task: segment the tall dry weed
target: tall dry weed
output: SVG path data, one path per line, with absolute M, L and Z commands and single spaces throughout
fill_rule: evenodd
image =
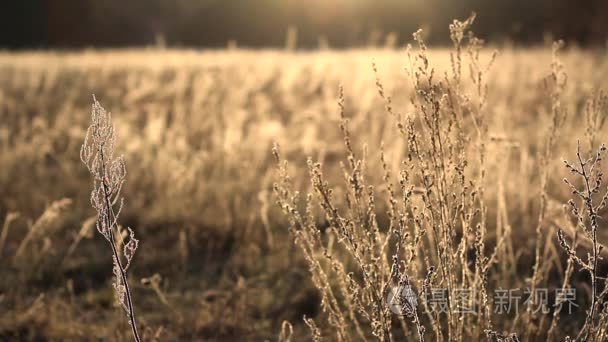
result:
M 290 222 L 290 230 L 307 261 L 313 282 L 321 295 L 322 323 L 305 318 L 315 341 L 325 338 L 344 341 L 374 338 L 383 341 L 407 339 L 450 341 L 478 340 L 501 341 L 537 340 L 544 337 L 555 338 L 560 315 L 559 309 L 549 310 L 537 296 L 539 288 L 548 286 L 554 263 L 561 263 L 554 242 L 555 225 L 547 224 L 553 203 L 548 187 L 554 150 L 567 117 L 563 100 L 567 77 L 558 55 L 562 43 L 554 44 L 550 75 L 545 80 L 545 88 L 549 95 L 550 121 L 538 159 L 540 172 L 532 267 L 530 278 L 517 278 L 518 257 L 515 250 L 504 189 L 504 173 L 500 172 L 497 209 L 489 207 L 488 170 L 496 170 L 489 162 L 489 154 L 494 152 L 499 163 L 505 149 L 521 146 L 509 138 L 490 134 L 487 102 L 489 90 L 488 76 L 497 54 L 483 61 L 480 52 L 484 43 L 469 30 L 474 20 L 473 15 L 465 21 L 456 20 L 449 26 L 453 47 L 450 53 L 450 69 L 441 74 L 433 67 L 421 30 L 413 34 L 417 49 L 408 47 L 408 74 L 412 89 L 409 111 L 405 114 L 397 111 L 392 97 L 387 94 L 375 63 L 376 85 L 389 119 L 393 121 L 405 146 L 396 176 L 382 142 L 377 161 L 370 160 L 368 145 L 356 150 L 357 135 L 351 134 L 343 89 L 339 91 L 340 126 L 346 157 L 340 167 L 344 178 L 341 186 L 330 185 L 322 164 L 308 159 L 310 193 L 303 195 L 295 189 L 287 164 L 276 145 L 272 150 L 278 165 L 278 181 L 274 186 L 277 201 Z M 592 180 L 588 168 L 595 168 L 592 158 L 586 162 L 579 157 L 580 167 L 568 166 L 586 180 L 589 189 L 582 191 L 571 185 L 586 204 L 592 252 L 586 261 L 581 260 L 566 242 L 560 229 L 559 241 L 569 256 L 561 288 L 567 289 L 576 263 L 591 272 L 592 304 L 578 338 L 586 341 L 603 338 L 605 314 L 598 315 L 605 293 L 597 294 L 597 266 L 600 250 L 596 237 L 599 207 L 588 203 L 602 183 L 602 174 L 596 170 Z M 530 295 L 521 312 L 497 319 L 491 290 L 502 289 L 503 283 L 526 287 Z M 605 120 L 600 112 L 605 100 L 601 94 L 586 104 L 588 128 L 586 134 L 590 143 L 595 142 L 597 129 Z M 445 311 L 436 311 L 430 298 L 440 289 L 445 300 Z M 490 224 L 488 213 L 496 211 L 497 225 Z M 580 227 L 585 228 L 581 214 L 577 211 Z M 469 77 L 462 76 L 467 66 Z
M 122 156 L 114 158 L 115 132 L 111 116 L 94 97 L 94 102 L 92 106 L 92 122 L 88 129 L 79 155 L 93 177 L 93 188 L 90 199 L 93 207 L 97 212 L 96 229 L 106 239 L 110 246 L 113 260 L 114 286 L 117 301 L 125 311 L 135 340 L 140 342 L 131 292 L 128 281 L 127 272 L 138 247 L 138 242 L 131 228 L 127 228 L 128 232 L 122 230 L 118 224 L 118 219 L 124 203 L 120 193 L 126 178 L 126 165 Z M 124 243 L 123 234 L 128 235 L 128 241 Z

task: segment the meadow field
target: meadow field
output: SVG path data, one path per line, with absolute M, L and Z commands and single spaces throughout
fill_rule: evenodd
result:
M 585 50 L 567 44 L 559 51 L 550 47 L 480 47 L 463 42 L 460 48 L 428 48 L 413 41 L 412 49 L 369 49 L 297 51 L 232 49 L 207 51 L 148 48 L 115 50 L 0 52 L 0 225 L 0 340 L 131 340 L 131 332 L 123 311 L 117 306 L 112 287 L 112 255 L 95 228 L 96 215 L 90 203 L 92 179 L 79 157 L 95 98 L 112 115 L 117 141 L 115 155 L 124 155 L 128 175 L 122 191 L 125 202 L 119 224 L 134 229 L 140 244 L 128 274 L 142 340 L 451 340 L 564 340 L 566 335 L 596 342 L 606 337 L 605 280 L 608 269 L 601 245 L 608 240 L 602 197 L 606 187 L 598 170 L 607 169 L 592 157 L 608 137 L 604 123 L 608 110 L 602 88 L 608 89 L 608 53 L 605 49 Z M 471 313 L 458 311 L 453 296 L 446 313 L 429 312 L 428 303 L 403 302 L 397 315 L 384 300 L 391 286 L 406 286 L 421 297 L 432 295 L 431 288 L 474 291 L 462 304 L 472 304 Z M 496 290 L 520 289 L 519 310 L 498 313 Z M 547 289 L 547 311 L 529 309 L 525 289 Z M 559 311 L 556 290 L 575 289 L 574 312 Z M 588 185 L 574 194 L 564 178 L 576 187 Z M 598 192 L 588 186 L 598 178 Z

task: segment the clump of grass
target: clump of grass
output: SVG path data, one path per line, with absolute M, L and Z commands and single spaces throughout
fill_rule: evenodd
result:
M 331 186 L 321 163 L 308 159 L 310 193 L 304 196 L 295 190 L 288 166 L 276 145 L 272 150 L 278 166 L 278 182 L 273 186 L 277 200 L 290 222 L 290 229 L 308 264 L 314 284 L 320 292 L 325 323 L 304 318 L 315 341 L 325 337 L 343 341 L 374 338 L 383 341 L 407 339 L 450 341 L 478 340 L 505 341 L 533 340 L 556 337 L 560 309 L 549 310 L 546 303 L 539 303 L 537 290 L 547 285 L 558 256 L 548 257 L 551 250 L 556 256 L 554 242 L 546 237 L 555 227 L 547 225 L 551 201 L 549 187 L 552 155 L 568 113 L 563 102 L 567 76 L 557 54 L 563 43 L 554 43 L 550 75 L 544 80 L 549 96 L 550 125 L 539 154 L 538 221 L 534 223 L 536 238 L 533 248 L 532 273 L 528 279 L 516 279 L 518 259 L 513 252 L 512 231 L 507 218 L 506 197 L 502 190 L 498 193 L 497 224 L 493 227 L 489 219 L 488 189 L 489 151 L 504 155 L 504 151 L 489 150 L 490 143 L 501 147 L 511 144 L 510 139 L 493 137 L 489 132 L 487 76 L 497 54 L 484 61 L 479 57 L 483 42 L 469 30 L 474 20 L 474 15 L 464 21 L 455 20 L 449 28 L 454 47 L 450 54 L 451 68 L 441 76 L 432 65 L 421 30 L 412 34 L 418 49 L 408 48 L 409 65 L 406 69 L 413 91 L 410 98 L 411 112 L 398 113 L 380 78 L 376 64 L 372 66 L 376 76 L 376 87 L 390 119 L 394 121 L 404 146 L 396 177 L 383 143 L 379 146 L 378 170 L 372 170 L 368 145 L 358 151 L 355 138 L 351 133 L 343 89 L 339 90 L 340 125 L 346 157 L 341 166 L 344 182 L 339 188 Z M 599 205 L 593 205 L 591 199 L 602 183 L 602 174 L 596 169 L 605 147 L 594 158 L 585 161 L 579 156 L 580 167 L 567 166 L 585 179 L 586 190 L 580 191 L 569 182 L 575 193 L 582 198 L 592 228 L 583 230 L 592 242 L 592 250 L 586 262 L 576 256 L 577 241 L 569 245 L 560 229 L 559 241 L 569 256 L 568 267 L 562 274 L 562 289 L 567 288 L 576 262 L 592 274 L 592 304 L 579 338 L 596 340 L 605 335 L 606 310 L 599 316 L 600 304 L 608 291 L 597 294 L 597 265 L 601 248 L 597 240 L 598 211 L 608 203 L 608 193 Z M 526 287 L 531 294 L 521 315 L 517 312 L 497 320 L 490 291 L 504 282 Z M 592 144 L 604 120 L 601 114 L 606 99 L 600 93 L 586 105 L 588 127 L 586 136 Z M 446 312 L 433 311 L 428 300 L 436 289 L 444 290 Z M 585 228 L 585 219 L 575 206 L 581 229 Z M 468 63 L 469 78 L 461 71 Z M 395 305 L 401 315 L 390 313 Z M 532 308 L 544 305 L 541 311 Z
M 96 227 L 98 231 L 109 243 L 113 257 L 114 288 L 117 300 L 127 314 L 129 323 L 135 340 L 140 341 L 132 298 L 127 275 L 128 270 L 138 246 L 138 241 L 134 236 L 132 228 L 127 228 L 129 238 L 126 244 L 122 238 L 122 232 L 118 224 L 118 219 L 124 203 L 120 193 L 126 178 L 126 165 L 122 156 L 114 158 L 115 134 L 111 116 L 93 96 L 94 101 L 92 108 L 92 122 L 87 131 L 80 153 L 81 160 L 87 167 L 93 178 L 93 188 L 90 199 L 92 207 L 97 211 L 97 218 Z M 121 253 L 119 245 L 123 247 Z
M 37 264 L 41 261 L 43 255 L 51 249 L 52 244 L 49 238 L 52 234 L 61 228 L 63 220 L 68 209 L 72 203 L 72 199 L 65 198 L 51 203 L 41 215 L 32 223 L 28 223 L 29 229 L 26 235 L 18 246 L 13 258 L 13 264 L 23 266 L 28 264 L 32 265 Z M 27 248 L 37 242 L 40 246 L 35 247 L 36 253 L 26 253 Z
M 397 114 L 378 76 L 376 82 L 379 94 L 386 103 L 385 109 L 395 123 L 406 145 L 406 155 L 397 179 L 399 186 L 395 188 L 393 174 L 382 147 L 379 161 L 382 166 L 383 191 L 379 193 L 369 180 L 367 150 L 356 151 L 350 133 L 343 92 L 339 96 L 340 122 L 347 159 L 342 166 L 344 177 L 344 209 L 325 178 L 321 163 L 308 161 L 312 192 L 306 196 L 304 212 L 300 210 L 300 194 L 292 190 L 286 164 L 280 157 L 278 147 L 273 150 L 279 165 L 279 182 L 275 186 L 278 202 L 291 221 L 291 230 L 307 261 L 315 284 L 321 293 L 323 310 L 327 315 L 332 335 L 339 340 L 369 339 L 369 332 L 380 341 L 390 341 L 404 337 L 422 340 L 431 333 L 435 339 L 461 341 L 466 338 L 479 338 L 493 326 L 487 286 L 489 269 L 497 262 L 506 236 L 498 236 L 494 250 L 487 248 L 486 206 L 484 200 L 485 165 L 487 128 L 483 115 L 487 92 L 485 76 L 495 57 L 484 63 L 479 58 L 481 43 L 468 29 L 474 20 L 472 16 L 463 22 L 455 21 L 450 27 L 455 48 L 452 57 L 452 75 L 439 78 L 429 61 L 426 45 L 419 30 L 413 35 L 419 50 L 410 60 L 409 75 L 415 92 L 410 100 L 415 112 L 405 115 Z M 412 295 L 427 298 L 433 288 L 445 288 L 447 297 L 447 311 L 445 315 L 430 311 L 425 300 L 420 305 L 411 299 Z M 470 95 L 462 89 L 462 60 L 468 57 L 474 91 Z M 398 318 L 400 329 L 394 329 L 395 320 L 385 300 L 393 288 L 408 290 L 391 294 L 403 314 Z M 477 144 L 478 169 L 470 170 L 465 151 L 472 142 Z M 314 213 L 317 203 L 324 216 L 328 229 L 319 227 Z M 376 214 L 380 204 L 385 205 L 388 222 L 382 225 Z M 467 289 L 471 296 L 466 298 L 453 297 L 456 289 Z M 311 320 L 306 320 L 315 337 L 322 332 Z M 474 315 L 457 310 L 461 306 L 471 307 Z M 414 326 L 409 328 L 405 320 L 410 320 Z M 469 44 L 463 46 L 464 36 Z M 387 203 L 378 203 L 383 197 Z

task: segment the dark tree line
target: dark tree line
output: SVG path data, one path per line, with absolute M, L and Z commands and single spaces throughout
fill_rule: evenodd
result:
M 399 44 L 409 41 L 413 31 L 419 27 L 427 28 L 429 42 L 437 44 L 447 44 L 447 26 L 453 18 L 464 18 L 472 11 L 477 12 L 478 18 L 474 27 L 476 32 L 494 42 L 509 40 L 517 44 L 533 44 L 542 42 L 549 33 L 553 37 L 577 42 L 582 45 L 605 44 L 608 39 L 608 0 L 373 0 L 102 0 L 18 0 L 4 2 L 0 11 L 0 48 L 31 48 L 109 46 L 151 45 L 161 36 L 169 45 L 193 47 L 220 47 L 232 40 L 240 45 L 255 47 L 284 45 L 288 27 L 297 27 L 297 46 L 304 48 L 316 47 L 320 37 L 334 47 L 358 46 L 380 41 L 390 32 L 396 33 Z

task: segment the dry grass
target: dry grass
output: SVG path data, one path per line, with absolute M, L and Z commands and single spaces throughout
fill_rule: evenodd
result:
M 582 156 L 608 139 L 602 128 L 608 110 L 599 89 L 606 88 L 606 52 L 565 49 L 555 59 L 551 47 L 523 49 L 503 48 L 490 69 L 494 51 L 467 37 L 467 22 L 452 25 L 453 49 L 427 49 L 419 34 L 410 53 L 386 49 L 312 52 L 132 50 L 67 53 L 0 53 L 0 190 L 0 217 L 6 218 L 0 234 L 0 339 L 76 339 L 85 337 L 128 340 L 132 331 L 115 307 L 107 270 L 112 261 L 99 239 L 91 239 L 90 180 L 78 157 L 90 113 L 90 93 L 94 93 L 112 113 L 118 144 L 130 171 L 123 190 L 129 202 L 122 215 L 124 225 L 136 227 L 143 243 L 129 271 L 142 339 L 180 340 L 208 338 L 298 339 L 390 339 L 461 340 L 467 339 L 514 340 L 563 339 L 566 335 L 602 339 L 606 315 L 601 315 L 606 271 L 601 244 L 607 240 L 603 207 L 577 205 L 581 218 L 578 222 L 562 208 L 570 196 L 561 159 L 572 159 L 580 137 Z M 578 311 L 568 316 L 552 307 L 546 312 L 534 310 L 533 300 L 517 315 L 499 315 L 491 308 L 495 289 L 576 288 Z M 408 315 L 393 315 L 384 300 L 393 285 L 409 285 L 418 296 L 438 288 L 474 290 L 475 314 L 455 313 L 452 300 L 447 314 L 426 313 L 425 301 L 401 301 Z M 280 147 L 279 177 L 270 151 L 275 140 Z

